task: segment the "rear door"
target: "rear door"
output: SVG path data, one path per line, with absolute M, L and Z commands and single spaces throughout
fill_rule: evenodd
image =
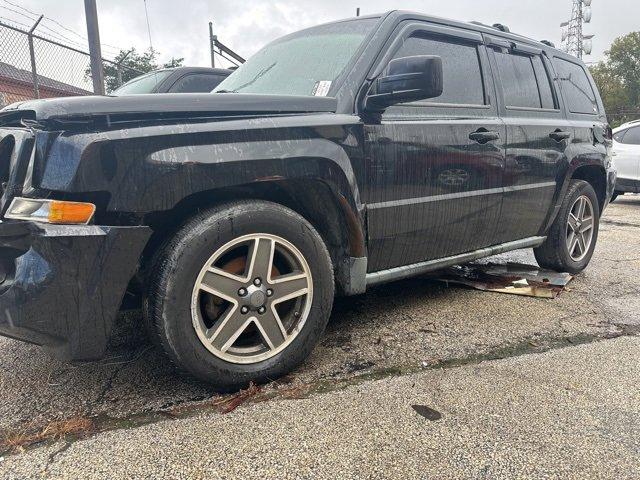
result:
M 388 59 L 419 55 L 436 55 L 442 57 L 444 78 L 444 93 L 438 98 L 390 107 L 379 121 L 366 122 L 366 185 L 362 192 L 367 208 L 369 243 L 369 270 L 376 271 L 467 252 L 492 245 L 502 198 L 502 178 L 504 166 L 504 126 L 498 115 L 486 52 L 481 35 L 475 32 L 415 22 L 407 22 L 391 47 Z
M 503 202 L 496 242 L 501 243 L 536 236 L 540 233 L 553 206 L 558 186 L 557 179 L 562 178 L 567 165 L 567 152 L 573 137 L 573 128 L 561 109 L 561 98 L 553 84 L 553 71 L 550 61 L 541 50 L 528 45 L 493 37 L 487 37 L 491 62 L 497 83 L 500 114 L 506 125 L 506 159 Z

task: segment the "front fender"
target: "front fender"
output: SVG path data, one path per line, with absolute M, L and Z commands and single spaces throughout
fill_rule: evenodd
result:
M 75 193 L 107 192 L 110 198 L 104 210 L 112 212 L 146 213 L 170 210 L 179 202 L 190 195 L 211 190 L 273 180 L 307 179 L 322 180 L 346 200 L 352 209 L 360 214 L 362 210 L 352 159 L 362 156 L 360 120 L 350 115 L 318 114 L 223 121 L 198 124 L 152 126 L 90 134 L 59 135 L 49 148 L 46 163 L 34 169 L 34 183 L 42 189 Z

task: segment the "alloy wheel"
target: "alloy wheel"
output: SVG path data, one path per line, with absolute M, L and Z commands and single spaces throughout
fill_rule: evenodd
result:
M 272 357 L 286 348 L 299 334 L 309 314 L 313 296 L 313 285 L 310 269 L 302 253 L 287 240 L 270 234 L 251 234 L 236 239 L 219 248 L 206 262 L 197 278 L 193 290 L 191 308 L 193 326 L 202 344 L 212 353 L 223 360 L 234 363 L 249 364 L 260 362 Z
M 595 223 L 594 210 L 593 205 L 589 197 L 582 195 L 575 202 L 570 211 L 567 226 L 567 235 L 566 242 L 569 254 L 572 260 L 578 262 L 584 259 L 587 255 L 590 249 L 593 240 Z

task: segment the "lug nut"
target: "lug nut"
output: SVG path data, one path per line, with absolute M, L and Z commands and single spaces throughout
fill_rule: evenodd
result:
M 264 314 L 266 312 L 266 308 L 263 306 L 259 308 L 258 311 L 259 314 Z
M 247 294 L 247 290 L 244 288 L 240 288 L 238 291 L 238 295 L 242 297 L 246 296 Z
M 244 305 L 241 309 L 241 313 L 243 314 L 247 314 L 249 312 L 249 308 L 245 306 Z
M 260 278 L 256 278 L 253 283 L 255 284 L 253 285 L 259 286 L 263 283 L 262 282 Z
M 266 292 L 267 296 L 270 297 L 272 296 L 274 292 L 273 291 L 272 289 L 268 289 Z

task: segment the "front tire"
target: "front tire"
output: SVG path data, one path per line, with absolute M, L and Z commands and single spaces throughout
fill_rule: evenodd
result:
M 546 240 L 542 245 L 534 250 L 535 258 L 541 267 L 574 274 L 581 272 L 588 266 L 596 246 L 599 229 L 600 211 L 598 199 L 592 186 L 584 180 L 572 180 L 555 221 L 551 227 Z
M 261 383 L 276 379 L 297 367 L 310 353 L 325 329 L 333 302 L 334 290 L 333 271 L 330 257 L 320 236 L 309 222 L 296 213 L 280 205 L 262 201 L 243 201 L 225 204 L 202 212 L 194 216 L 169 240 L 156 257 L 145 302 L 145 310 L 165 352 L 178 365 L 198 378 L 213 384 L 222 392 L 245 387 L 251 382 Z

